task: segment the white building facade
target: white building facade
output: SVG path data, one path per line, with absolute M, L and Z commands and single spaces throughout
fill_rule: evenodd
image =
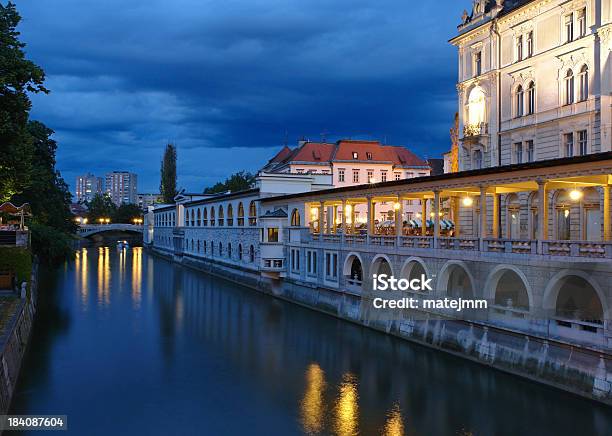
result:
M 459 155 L 460 170 L 465 170 L 581 155 L 612 150 L 612 67 L 610 59 L 612 22 L 612 3 L 608 0 L 540 1 L 510 0 L 478 0 L 473 2 L 472 14 L 464 12 L 462 24 L 458 26 L 459 35 L 450 41 L 458 48 L 458 108 L 462 146 Z

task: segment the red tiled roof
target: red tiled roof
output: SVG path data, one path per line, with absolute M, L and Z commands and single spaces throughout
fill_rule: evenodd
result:
M 291 156 L 292 150 L 286 145 L 269 161 L 270 163 L 277 162 L 281 162 L 286 159 L 290 154 Z
M 310 162 L 314 163 L 340 161 L 358 161 L 387 162 L 396 166 L 411 167 L 420 166 L 427 167 L 428 163 L 404 147 L 400 146 L 383 145 L 378 141 L 352 140 L 341 140 L 335 143 L 306 142 L 292 151 L 286 146 L 270 160 L 269 164 L 285 165 L 294 162 Z M 357 152 L 357 160 L 353 156 L 353 152 Z M 372 158 L 367 158 L 370 153 Z
M 290 161 L 311 162 L 330 162 L 334 148 L 334 144 L 324 143 L 307 142 L 297 149 L 294 155 L 290 157 Z

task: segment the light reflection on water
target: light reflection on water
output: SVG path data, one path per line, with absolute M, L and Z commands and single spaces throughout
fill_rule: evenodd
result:
M 121 434 L 202 434 L 205 421 L 207 434 L 412 435 L 474 434 L 495 436 L 525 434 L 526 422 L 531 434 L 604 434 L 612 425 L 608 410 L 572 396 L 308 310 L 149 255 L 142 247 L 80 249 L 75 259 L 42 281 L 39 318 L 11 412 L 22 414 L 58 413 L 70 415 L 70 434 L 106 435 L 116 433 L 115 422 L 122 422 Z M 101 416 L 114 418 L 106 423 Z

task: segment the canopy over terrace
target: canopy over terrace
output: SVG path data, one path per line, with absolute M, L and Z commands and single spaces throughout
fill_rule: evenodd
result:
M 404 200 L 421 200 L 422 210 L 418 221 L 421 225 L 420 235 L 435 238 L 442 236 L 488 238 L 501 238 L 503 232 L 500 224 L 502 199 L 508 199 L 512 194 L 525 193 L 532 199 L 534 239 L 549 240 L 549 211 L 556 206 L 550 204 L 558 192 L 567 193 L 564 197 L 578 203 L 583 199 L 585 191 L 595 189 L 602 197 L 600 212 L 601 240 L 611 241 L 610 200 L 610 186 L 612 182 L 612 151 L 584 156 L 513 165 L 373 184 L 361 185 L 264 199 L 263 203 L 300 204 L 313 234 L 364 234 L 370 236 L 381 234 L 376 222 L 380 217 L 376 210 L 383 205 L 387 209 L 391 206 L 395 212 L 394 236 L 401 236 L 405 227 L 401 221 Z M 470 210 L 476 219 L 465 231 L 460 227 Z M 452 232 L 441 235 L 443 220 L 450 220 L 455 224 Z M 365 211 L 365 216 L 355 217 L 355 210 L 361 206 Z M 427 220 L 421 217 L 426 217 L 434 222 L 433 229 L 427 230 Z
M 20 216 L 20 230 L 24 230 L 24 220 L 25 216 L 31 216 L 31 209 L 29 203 L 25 203 L 20 206 L 16 206 L 10 202 L 5 202 L 0 205 L 0 214 L 7 214 L 13 216 Z M 2 225 L 2 216 L 0 216 L 0 225 Z

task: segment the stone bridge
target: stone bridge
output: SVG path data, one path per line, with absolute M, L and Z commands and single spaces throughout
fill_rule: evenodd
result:
M 82 237 L 87 238 L 97 234 L 110 233 L 138 233 L 142 234 L 143 229 L 143 225 L 125 224 L 121 224 L 117 223 L 119 224 L 81 225 L 78 230 L 78 235 Z

